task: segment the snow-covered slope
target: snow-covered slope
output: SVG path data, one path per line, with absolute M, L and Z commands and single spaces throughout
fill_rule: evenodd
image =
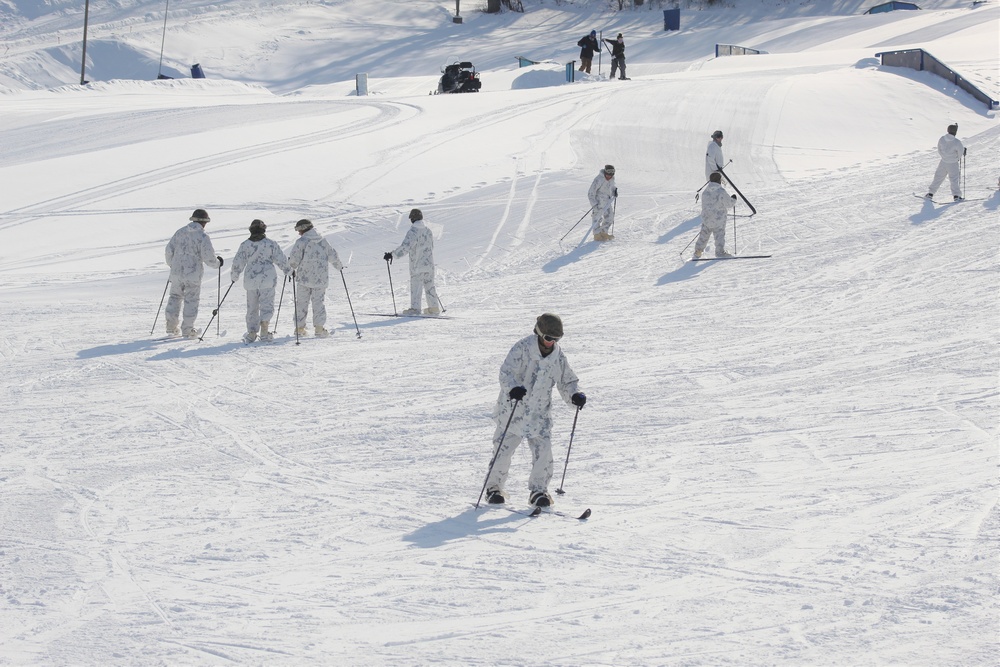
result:
M 794 3 L 776 1 L 685 14 L 681 33 L 663 33 L 659 10 L 611 13 L 585 6 L 533 4 L 525 15 L 464 12 L 465 24 L 452 24 L 450 3 L 208 3 L 183 7 L 167 34 L 169 74 L 200 61 L 210 79 L 128 80 L 100 75 L 158 61 L 163 14 L 144 4 L 91 5 L 98 47 L 88 87 L 75 86 L 68 34 L 79 35 L 77 7 L 17 3 L 1 29 L 11 47 L 0 61 L 0 277 L 0 359 L 0 664 L 992 664 L 997 648 L 997 370 L 998 123 L 982 103 L 927 75 L 878 67 L 875 51 L 921 45 L 996 95 L 998 6 L 926 2 L 924 11 L 860 17 L 866 2 Z M 242 345 L 244 291 L 238 282 L 202 342 L 163 341 L 157 308 L 166 278 L 162 247 L 197 206 L 210 210 L 209 234 L 228 267 L 205 279 L 199 326 L 207 325 L 233 255 L 254 217 L 287 249 L 295 219 L 311 217 L 349 265 L 329 286 L 332 339 L 291 338 L 291 294 L 286 290 L 273 345 Z M 567 332 L 562 344 L 591 401 L 578 416 L 567 466 L 573 409 L 557 402 L 555 433 L 557 507 L 572 515 L 592 507 L 589 521 L 473 508 L 489 459 L 499 364 L 545 310 L 562 314 Z M 691 263 L 705 144 L 722 128 L 729 174 L 759 211 L 740 206 L 729 248 L 772 259 Z M 411 321 L 375 316 L 408 305 L 407 263 L 381 260 L 402 238 L 415 205 L 435 232 L 439 291 L 452 319 Z M 630 82 L 584 79 L 555 86 L 576 40 L 593 26 L 628 35 Z M 968 149 L 964 204 L 921 201 L 937 161 L 934 143 L 953 120 Z M 613 243 L 591 242 L 585 188 L 607 162 L 615 164 L 620 192 Z M 442 61 L 473 59 L 485 84 L 478 95 L 428 96 Z M 508 487 L 514 507 L 525 508 L 530 453 L 516 454 Z M 768 55 L 712 59 L 716 41 L 761 48 Z M 371 96 L 353 96 L 356 71 L 369 71 Z M 556 62 L 518 71 L 514 55 Z

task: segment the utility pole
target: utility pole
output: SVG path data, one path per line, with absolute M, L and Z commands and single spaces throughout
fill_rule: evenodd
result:
M 89 16 L 89 0 L 85 0 L 85 10 L 84 25 L 83 40 L 82 59 L 81 68 L 80 85 L 85 85 L 87 82 L 85 78 L 86 55 L 87 37 L 87 32 Z

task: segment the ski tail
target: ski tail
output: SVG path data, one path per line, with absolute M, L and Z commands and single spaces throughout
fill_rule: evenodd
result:
M 727 180 L 734 190 L 749 208 L 752 212 L 753 216 L 757 214 L 757 210 L 752 204 L 732 181 L 720 166 L 718 170 Z

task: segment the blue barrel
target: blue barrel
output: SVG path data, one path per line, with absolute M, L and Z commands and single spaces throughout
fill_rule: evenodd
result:
M 200 64 L 195 64 L 191 66 L 191 72 L 192 78 L 197 79 L 201 79 L 206 78 L 204 73 Z
M 664 31 L 680 31 L 680 8 L 675 9 L 663 10 L 664 18 Z

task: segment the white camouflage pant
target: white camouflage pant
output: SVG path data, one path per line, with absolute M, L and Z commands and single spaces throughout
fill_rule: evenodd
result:
M 960 177 L 960 166 L 958 162 L 952 163 L 947 163 L 941 159 L 937 168 L 928 192 L 934 194 L 943 182 L 946 176 L 949 178 L 952 195 L 956 197 L 961 196 Z
M 171 280 L 169 290 L 169 296 L 165 310 L 166 328 L 169 333 L 178 327 L 178 321 L 181 316 L 181 307 L 183 302 L 183 319 L 181 323 L 181 332 L 186 334 L 194 330 L 194 323 L 197 318 L 200 302 L 201 282 L 183 282 Z
M 529 496 L 535 492 L 546 492 L 553 473 L 553 458 L 551 440 L 546 434 L 527 438 L 532 454 L 532 466 L 528 482 Z M 498 424 L 493 439 L 493 450 L 497 455 L 486 485 L 487 490 L 503 490 L 508 474 L 512 456 L 523 439 L 521 435 L 508 432 L 501 444 L 500 439 L 504 432 L 505 424 Z
M 433 273 L 419 273 L 411 272 L 410 281 L 411 308 L 420 310 L 423 292 L 426 291 L 427 295 L 427 304 L 429 308 L 434 308 L 441 309 L 441 304 L 436 291 Z
M 295 318 L 295 326 L 300 329 L 305 327 L 310 303 L 313 310 L 313 327 L 324 327 L 327 320 L 327 314 L 325 306 L 325 287 L 306 287 L 298 286 L 296 291 Z
M 247 289 L 247 304 L 246 323 L 248 332 L 256 333 L 259 331 L 261 322 L 270 322 L 273 316 L 274 310 L 275 287 L 274 286 L 260 289 Z
M 593 226 L 595 233 L 599 233 L 610 234 L 610 230 L 614 222 L 614 206 L 613 199 L 603 204 L 595 205 L 592 216 L 593 220 Z
M 714 234 L 715 250 L 717 255 L 724 251 L 726 238 L 726 228 L 724 221 L 719 227 L 710 227 L 703 223 L 695 245 L 695 253 L 701 253 L 707 245 L 710 237 Z

